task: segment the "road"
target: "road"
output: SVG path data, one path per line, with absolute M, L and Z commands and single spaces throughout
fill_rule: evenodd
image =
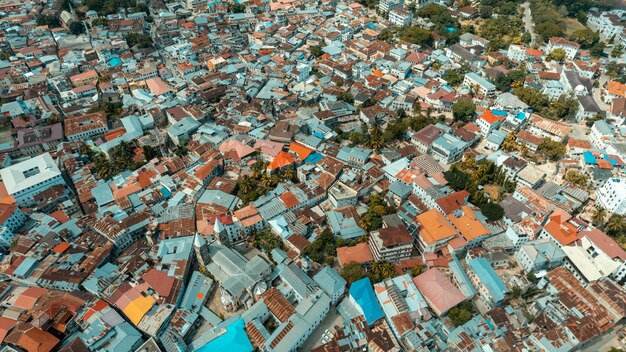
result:
M 523 9 L 524 7 L 523 22 L 526 30 L 531 36 L 531 41 L 530 45 L 532 46 L 537 43 L 538 43 L 538 40 L 537 35 L 534 30 L 534 23 L 532 18 L 532 14 L 530 8 L 530 4 L 528 1 L 522 4 Z
M 327 329 L 334 334 L 335 332 L 334 326 L 338 326 L 343 327 L 344 323 L 343 319 L 334 306 L 331 306 L 328 314 L 324 320 L 320 324 L 312 333 L 309 337 L 304 343 L 302 347 L 300 347 L 299 351 L 310 351 L 315 348 L 321 345 L 321 340 L 325 330 Z
M 592 89 L 593 97 L 596 102 L 600 108 L 604 111 L 608 111 L 610 108 L 610 106 L 604 102 L 601 95 L 603 87 L 607 83 L 608 79 L 607 75 L 602 75 L 598 80 L 598 87 Z

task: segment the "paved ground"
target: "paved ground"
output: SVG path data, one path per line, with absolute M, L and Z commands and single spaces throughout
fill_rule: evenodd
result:
M 534 23 L 532 18 L 532 14 L 530 8 L 530 4 L 529 2 L 525 2 L 522 6 L 524 9 L 523 21 L 526 31 L 530 33 L 531 37 L 531 43 L 530 45 L 536 44 L 538 41 L 538 37 L 534 30 Z
M 572 137 L 578 139 L 586 139 L 588 130 L 587 126 L 583 124 L 572 124 L 573 131 L 572 132 Z
M 321 345 L 321 340 L 325 330 L 328 329 L 331 333 L 335 334 L 334 326 L 343 326 L 344 322 L 343 318 L 339 314 L 336 307 L 332 306 L 327 316 L 313 332 L 309 338 L 305 341 L 303 345 L 299 350 L 303 352 L 310 351 L 315 348 Z
M 602 90 L 604 86 L 607 82 L 608 81 L 608 77 L 604 75 L 602 75 L 598 80 L 598 87 L 592 89 L 593 97 L 596 102 L 601 109 L 605 111 L 609 110 L 610 106 L 604 102 L 601 96 L 602 94 Z

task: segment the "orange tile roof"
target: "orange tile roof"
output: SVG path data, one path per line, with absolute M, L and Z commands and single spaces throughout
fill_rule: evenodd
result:
M 299 204 L 299 202 L 295 195 L 291 192 L 290 191 L 286 191 L 286 192 L 280 195 L 279 197 L 284 204 L 287 209 L 293 208 Z
M 574 242 L 582 237 L 577 228 L 566 220 L 567 218 L 552 215 L 550 221 L 544 226 L 544 230 L 549 233 L 552 237 L 562 245 L 568 245 Z
M 490 110 L 488 110 L 479 116 L 479 120 L 481 118 L 488 122 L 489 124 L 493 124 L 499 121 L 501 121 L 505 119 L 503 118 L 505 117 L 496 115 Z
M 51 334 L 38 328 L 34 327 L 24 333 L 19 339 L 18 344 L 24 349 L 29 352 L 47 352 L 52 350 L 60 341 L 60 340 Z
M 314 150 L 305 146 L 295 142 L 291 142 L 289 149 L 291 151 L 295 153 L 303 160 L 307 158 L 313 151 Z
M 65 223 L 71 219 L 67 216 L 67 214 L 62 210 L 57 210 L 50 214 L 50 215 L 62 224 Z
M 337 256 L 340 266 L 342 266 L 353 262 L 361 264 L 372 262 L 374 259 L 370 249 L 368 243 L 360 243 L 356 245 L 349 247 L 349 246 L 337 248 Z
M 622 84 L 616 81 L 610 81 L 607 86 L 607 90 L 609 94 L 626 97 L 626 84 Z
M 2 343 L 4 339 L 10 330 L 16 325 L 17 321 L 9 318 L 4 317 L 0 317 L 0 343 Z
M 439 241 L 452 237 L 458 234 L 457 230 L 455 229 L 441 213 L 434 209 L 431 209 L 419 215 L 415 218 L 421 227 L 419 231 L 420 237 L 428 244 L 434 244 Z
M 475 214 L 469 206 L 464 206 L 460 208 L 464 211 L 462 216 L 458 217 L 453 214 L 449 214 L 448 217 L 453 225 L 457 228 L 463 237 L 469 242 L 481 237 L 489 234 L 490 232 L 478 219 Z
M 126 133 L 125 129 L 121 128 L 113 130 L 112 130 L 106 133 L 104 137 L 106 141 L 111 141 L 125 134 Z
M 277 169 L 280 169 L 293 164 L 295 160 L 289 153 L 282 151 L 281 150 L 278 154 L 272 161 L 268 166 L 268 170 L 273 171 Z
M 71 245 L 69 243 L 65 242 L 61 242 L 52 249 L 52 251 L 60 254 L 62 253 L 69 248 L 70 248 Z

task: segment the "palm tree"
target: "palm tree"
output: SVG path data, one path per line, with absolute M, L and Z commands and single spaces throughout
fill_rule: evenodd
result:
M 249 175 L 244 175 L 241 179 L 239 183 L 239 188 L 242 193 L 246 194 L 252 191 L 252 181 Z
M 290 167 L 286 169 L 285 169 L 283 174 L 284 178 L 289 180 L 293 180 L 295 176 L 295 171 Z
M 592 216 L 592 223 L 597 226 L 598 225 L 602 225 L 604 222 L 607 215 L 607 211 L 603 208 L 599 207 L 595 207 L 591 214 Z
M 610 234 L 615 235 L 613 234 L 618 234 L 623 231 L 626 227 L 626 222 L 622 216 L 615 214 L 613 214 L 609 219 L 606 225 L 605 230 Z
M 263 173 L 261 176 L 261 183 L 266 187 L 271 187 L 274 181 L 272 177 L 266 173 Z

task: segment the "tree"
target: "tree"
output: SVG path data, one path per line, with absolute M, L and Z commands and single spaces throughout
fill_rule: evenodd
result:
M 546 156 L 549 160 L 556 161 L 560 159 L 565 155 L 566 151 L 566 147 L 564 143 L 557 142 L 550 139 L 546 137 L 540 144 L 537 149 L 538 153 Z
M 174 154 L 180 157 L 186 156 L 188 153 L 187 142 L 186 140 L 179 143 L 174 150 Z
M 408 28 L 402 32 L 400 38 L 404 41 L 410 43 L 424 46 L 425 45 L 432 45 L 433 37 L 431 32 L 425 29 L 421 28 L 417 26 L 412 27 Z
M 462 82 L 464 76 L 460 74 L 457 70 L 447 70 L 442 77 L 445 81 L 452 85 L 454 85 Z
M 423 266 L 421 263 L 417 263 L 411 270 L 411 273 L 413 277 L 420 275 L 423 271 Z
M 623 231 L 626 230 L 626 221 L 623 216 L 621 216 L 617 214 L 613 214 L 609 219 L 605 227 L 605 231 L 611 236 L 615 237 L 618 235 L 622 234 Z
M 93 26 L 101 26 L 105 27 L 108 26 L 108 20 L 105 18 L 100 17 L 95 19 L 91 22 Z
M 394 32 L 389 28 L 385 28 L 379 33 L 377 38 L 382 41 L 391 41 L 394 37 Z
M 75 35 L 79 35 L 83 33 L 84 33 L 85 29 L 83 24 L 80 22 L 71 22 L 69 25 L 69 29 L 72 34 Z
M 476 111 L 476 107 L 474 103 L 468 100 L 462 99 L 464 100 L 460 100 L 453 104 L 452 109 L 453 115 L 455 119 L 460 120 L 466 122 L 470 120 L 474 115 Z
M 323 55 L 324 54 L 321 47 L 322 46 L 316 45 L 310 47 L 310 54 L 317 58 Z
M 283 250 L 287 250 L 281 238 L 266 228 L 253 234 L 253 240 L 254 246 L 258 249 L 264 250 L 268 255 L 275 248 Z
M 573 184 L 577 185 L 581 187 L 586 187 L 588 182 L 588 177 L 575 170 L 568 170 L 565 176 L 565 179 Z
M 527 280 L 532 283 L 535 284 L 539 281 L 538 280 L 534 273 L 535 272 L 529 272 L 526 276 Z
M 378 282 L 384 279 L 390 278 L 395 276 L 395 270 L 392 264 L 388 262 L 384 261 L 376 261 L 371 264 L 370 271 L 373 276 L 373 281 Z
M 367 276 L 365 269 L 359 264 L 354 262 L 352 262 L 343 266 L 341 272 L 341 276 L 346 280 L 349 285 Z
M 479 8 L 480 17 L 485 18 L 483 19 L 491 18 L 493 14 L 493 7 L 488 5 L 481 5 Z
M 560 62 L 561 62 L 565 59 L 566 55 L 566 53 L 563 48 L 559 48 L 555 49 L 551 52 L 550 53 L 547 58 L 549 60 Z
M 313 242 L 302 251 L 302 255 L 307 256 L 316 262 L 320 263 L 324 263 L 328 257 L 334 257 L 336 254 L 337 240 L 333 233 L 329 229 L 325 229 Z
M 499 72 L 496 77 L 494 81 L 496 88 L 497 89 L 504 92 L 508 91 L 511 87 L 512 81 L 510 77 L 501 72 Z
M 160 151 L 157 149 L 149 145 L 146 145 L 142 146 L 142 151 L 145 157 L 145 161 L 149 161 L 155 158 L 159 158 L 162 156 Z
M 453 168 L 448 171 L 444 172 L 444 176 L 449 186 L 458 191 L 461 190 L 466 189 L 470 180 L 468 175 L 462 171 L 455 168 Z
M 499 204 L 493 203 L 486 203 L 480 206 L 481 213 L 490 221 L 494 221 L 499 220 L 504 216 L 504 210 Z
M 599 41 L 599 35 L 587 27 L 574 31 L 570 36 L 570 39 L 575 42 L 581 45 L 582 48 L 586 49 L 591 47 Z
M 380 149 L 384 146 L 384 142 L 382 133 L 378 124 L 374 124 L 374 125 L 370 131 L 370 137 L 368 145 L 371 148 L 375 150 L 379 150 Z
M 339 100 L 343 101 L 347 103 L 352 104 L 354 103 L 354 98 L 352 94 L 348 91 L 340 94 L 337 98 Z
M 384 194 L 371 194 L 368 199 L 368 211 L 361 218 L 360 226 L 367 231 L 371 231 L 379 229 L 382 227 L 382 216 L 387 215 L 393 213 L 395 209 L 386 205 Z
M 473 313 L 473 308 L 470 302 L 466 301 L 449 310 L 448 315 L 447 315 L 455 326 L 459 326 L 464 324 L 472 319 Z
M 59 18 L 53 15 L 39 15 L 36 19 L 37 25 L 42 26 L 46 25 L 51 28 L 58 27 L 62 26 L 61 25 Z
M 152 38 L 148 35 L 141 33 L 128 33 L 126 36 L 126 40 L 129 47 L 131 47 L 131 48 L 136 46 L 141 49 L 150 48 L 153 46 Z
M 590 54 L 595 57 L 602 57 L 604 54 L 605 44 L 602 42 L 598 42 L 589 49 Z
M 563 27 L 555 23 L 551 22 L 545 22 L 540 24 L 535 27 L 536 32 L 541 36 L 544 40 L 553 37 L 562 37 L 564 33 L 563 31 Z
M 621 44 L 617 44 L 613 49 L 611 52 L 611 57 L 616 58 L 621 57 L 624 52 L 624 48 Z
M 591 214 L 592 218 L 592 223 L 597 226 L 600 225 L 604 224 L 607 215 L 607 211 L 603 208 L 599 207 L 595 207 Z

